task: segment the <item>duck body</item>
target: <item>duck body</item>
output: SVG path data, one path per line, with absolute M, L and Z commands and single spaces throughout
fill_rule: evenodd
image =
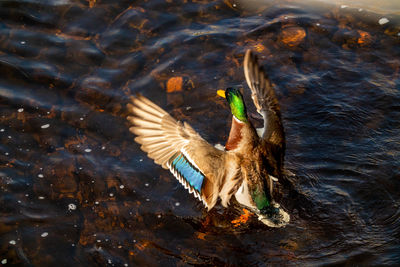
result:
M 228 206 L 233 195 L 239 203 L 259 215 L 259 219 L 269 226 L 278 227 L 285 225 L 289 220 L 289 216 L 273 201 L 274 177 L 280 177 L 283 163 L 283 129 L 280 120 L 279 107 L 271 86 L 266 88 L 265 74 L 258 64 L 256 57 L 248 50 L 245 57 L 245 76 L 251 90 L 253 100 L 258 111 L 264 117 L 264 121 L 269 118 L 270 122 L 264 124 L 264 131 L 261 137 L 248 119 L 243 97 L 239 90 L 234 88 L 227 88 L 224 93 L 232 112 L 232 125 L 224 150 L 217 149 L 201 137 L 189 124 L 177 121 L 161 108 L 143 96 L 131 97 L 131 103 L 127 105 L 131 115 L 127 118 L 132 124 L 130 131 L 136 135 L 135 141 L 141 145 L 141 149 L 158 164 L 172 173 L 184 187 L 204 204 L 208 210 L 213 209 L 219 197 L 223 206 Z M 260 102 L 272 97 L 273 101 L 269 104 Z M 253 76 L 258 78 L 255 82 Z

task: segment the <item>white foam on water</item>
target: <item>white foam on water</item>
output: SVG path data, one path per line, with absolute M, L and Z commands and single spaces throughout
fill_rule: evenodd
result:
M 389 22 L 390 21 L 386 18 L 384 17 L 382 18 L 377 22 L 381 25 L 383 25 Z

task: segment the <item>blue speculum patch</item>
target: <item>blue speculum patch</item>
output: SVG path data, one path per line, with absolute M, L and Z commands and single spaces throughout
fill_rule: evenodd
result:
M 194 166 L 187 159 L 183 154 L 179 153 L 176 157 L 175 155 L 171 158 L 172 162 L 171 165 L 173 170 L 177 171 L 190 185 L 192 187 L 197 191 L 200 193 L 201 191 L 202 183 L 204 179 L 204 175 Z

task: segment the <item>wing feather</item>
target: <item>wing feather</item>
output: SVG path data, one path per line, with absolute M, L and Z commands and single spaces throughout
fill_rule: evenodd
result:
M 153 160 L 164 168 L 169 170 L 188 191 L 203 202 L 208 209 L 211 209 L 215 204 L 218 197 L 218 191 L 223 175 L 220 170 L 224 164 L 225 156 L 225 152 L 218 150 L 207 142 L 186 122 L 182 123 L 177 121 L 161 108 L 143 96 L 139 95 L 136 97 L 131 97 L 131 103 L 126 106 L 131 115 L 126 118 L 133 125 L 128 129 L 136 135 L 135 141 L 141 145 L 141 149 Z
M 247 50 L 245 55 L 244 64 L 244 72 L 247 83 L 251 91 L 254 104 L 256 106 L 257 110 L 264 118 L 264 130 L 262 134 L 262 138 L 273 144 L 281 146 L 284 141 L 284 133 L 281 119 L 279 103 L 276 97 L 274 89 L 262 66 L 259 66 L 257 58 L 250 50 Z

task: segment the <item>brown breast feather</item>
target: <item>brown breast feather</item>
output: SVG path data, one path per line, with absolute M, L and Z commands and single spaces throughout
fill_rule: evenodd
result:
M 232 124 L 228 139 L 225 146 L 225 149 L 229 151 L 230 150 L 236 149 L 242 138 L 241 128 L 242 129 L 244 125 L 244 124 L 240 122 L 238 122 L 238 120 L 233 117 L 232 118 Z

